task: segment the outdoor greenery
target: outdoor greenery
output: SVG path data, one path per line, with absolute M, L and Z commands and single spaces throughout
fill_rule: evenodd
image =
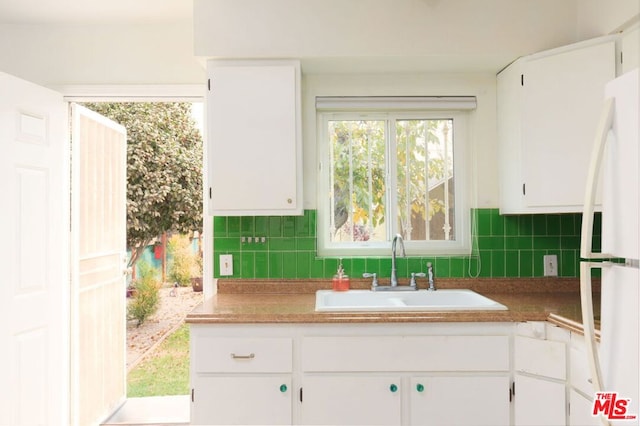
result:
M 137 320 L 138 327 L 151 315 L 157 311 L 159 302 L 159 296 L 160 282 L 157 276 L 156 270 L 146 261 L 142 261 L 138 263 L 139 275 L 134 284 L 135 291 L 132 299 L 127 306 L 127 314 L 128 318 Z
M 128 397 L 162 396 L 169 395 L 185 395 L 189 393 L 189 326 L 183 323 L 179 328 L 164 341 L 158 347 L 152 355 L 137 366 L 128 374 Z
M 395 127 L 394 139 L 396 150 L 394 155 L 396 159 L 394 180 L 397 205 L 389 206 L 387 163 L 392 158 L 387 151 L 387 120 L 332 120 L 327 123 L 332 155 L 333 212 L 334 240 L 348 241 L 387 240 L 386 236 L 380 226 L 387 221 L 390 207 L 396 209 L 399 222 L 393 226 L 407 239 L 427 239 L 425 232 L 426 223 L 436 214 L 444 211 L 444 199 L 432 192 L 433 188 L 453 173 L 453 164 L 450 139 L 452 119 L 398 119 L 394 121 Z M 449 140 L 449 146 L 445 153 L 445 140 Z
M 199 269 L 200 262 L 198 262 L 198 256 L 192 251 L 191 242 L 188 236 L 178 234 L 174 234 L 168 241 L 168 251 L 171 256 L 171 260 L 169 264 L 169 277 L 172 282 L 176 282 L 181 286 L 189 286 L 191 277 L 199 277 L 202 275 Z
M 191 103 L 92 103 L 84 105 L 122 125 L 127 129 L 127 245 L 131 251 L 130 266 L 134 265 L 145 248 L 155 238 L 166 232 L 175 231 L 189 234 L 196 230 L 202 232 L 202 137 L 191 116 Z

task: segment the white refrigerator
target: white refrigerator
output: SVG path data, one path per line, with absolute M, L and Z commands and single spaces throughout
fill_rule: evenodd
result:
M 638 202 L 640 197 L 639 182 L 639 124 L 638 68 L 608 83 L 605 89 L 605 100 L 593 150 L 585 198 L 582 228 L 580 277 L 583 324 L 593 387 L 594 402 L 591 408 L 591 414 L 599 418 L 604 425 L 637 425 L 639 412 L 639 345 L 640 275 L 638 267 L 640 236 Z M 594 201 L 599 180 L 602 185 L 602 220 L 601 253 L 592 253 L 592 238 Z M 601 268 L 600 343 L 598 347 L 594 333 L 594 324 L 591 277 L 593 268 Z

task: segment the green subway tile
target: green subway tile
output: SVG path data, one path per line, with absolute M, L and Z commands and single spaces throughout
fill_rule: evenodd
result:
M 552 236 L 557 236 L 561 235 L 561 215 L 552 214 L 546 216 L 547 222 L 547 235 Z
M 437 277 L 444 278 L 449 278 L 451 273 L 450 266 L 450 258 L 446 257 L 435 258 L 434 273 Z
M 268 258 L 269 264 L 269 278 L 283 278 L 283 252 L 269 252 Z
M 296 228 L 295 224 L 296 218 L 295 216 L 283 216 L 282 219 L 282 228 L 283 236 L 286 237 L 294 237 L 296 232 Z
M 336 274 L 338 266 L 338 259 L 332 258 L 328 258 L 324 260 L 324 270 L 323 275 L 324 277 L 331 278 Z
M 505 236 L 519 236 L 519 216 L 508 215 L 510 216 L 504 216 L 505 232 Z
M 514 237 L 508 236 L 510 237 L 505 237 L 505 249 L 509 250 L 510 249 L 533 249 L 533 237 L 528 236 L 524 237 Z
M 297 252 L 296 255 L 297 270 L 297 274 L 296 278 L 302 279 L 303 278 L 311 278 L 311 265 L 313 254 L 309 252 Z
M 503 236 L 505 232 L 505 217 L 500 215 L 498 209 L 492 209 L 491 220 L 491 236 Z
M 296 249 L 296 238 L 269 238 L 269 251 L 292 251 Z
M 268 252 L 258 252 L 254 254 L 254 260 L 255 264 L 254 269 L 254 274 L 255 278 L 269 278 L 269 269 Z
M 450 259 L 450 277 L 455 278 L 460 278 L 464 277 L 467 273 L 465 267 L 464 258 L 458 257 L 454 257 Z
M 409 259 L 408 257 L 407 267 L 409 274 L 413 272 L 415 273 L 426 272 L 426 268 L 425 263 L 422 258 L 418 257 L 410 257 Z
M 282 218 L 278 216 L 271 216 L 269 218 L 268 233 L 269 237 L 281 237 L 282 235 Z
M 307 238 L 302 237 L 304 238 L 296 238 L 296 250 L 303 251 L 315 251 L 316 249 L 316 239 L 311 237 L 305 237 Z
M 241 234 L 241 228 L 240 217 L 228 217 L 227 220 L 227 232 L 229 237 L 239 237 Z
M 479 242 L 479 246 L 481 250 L 503 250 L 505 247 L 505 237 L 499 236 L 483 237 L 482 236 L 478 238 Z
M 519 235 L 524 236 L 532 235 L 533 227 L 533 219 L 532 215 L 521 215 L 523 216 L 519 216 L 519 227 L 518 229 Z
M 533 263 L 534 261 L 533 250 L 521 250 L 519 253 L 520 260 L 519 265 L 519 277 L 523 278 L 528 277 L 533 277 L 534 272 Z
M 370 273 L 376 273 L 380 278 L 380 259 L 378 258 L 366 258 L 365 261 L 365 272 Z
M 543 249 L 547 250 L 552 249 L 560 249 L 560 237 L 556 236 L 552 236 L 540 237 L 537 236 L 533 238 L 533 246 L 534 250 L 539 249 Z
M 269 245 L 268 243 L 269 239 L 267 238 L 265 243 L 259 242 L 245 243 L 247 244 L 243 245 L 243 249 L 247 250 L 256 251 L 256 252 L 261 251 L 268 251 Z
M 312 260 L 311 267 L 311 278 L 327 278 L 324 274 L 324 259 L 320 258 L 315 258 Z
M 349 276 L 353 278 L 362 278 L 362 274 L 366 272 L 366 263 L 364 258 L 351 258 L 351 263 L 350 270 L 346 271 Z
M 214 243 L 214 250 L 221 254 L 228 251 L 233 250 L 240 250 L 241 246 L 240 237 L 234 237 L 232 238 L 215 238 Z
M 251 216 L 245 216 L 241 217 L 241 235 L 244 236 L 254 236 L 255 232 L 255 218 Z
M 491 277 L 491 251 L 484 251 L 480 253 L 480 263 L 481 261 L 480 277 Z
M 489 209 L 477 209 L 477 231 L 478 235 L 483 236 L 487 236 L 491 235 L 491 215 Z
M 565 236 L 572 236 L 576 235 L 575 230 L 575 214 L 564 214 L 560 216 L 560 235 Z
M 408 258 L 397 258 L 396 261 L 397 277 L 400 278 L 405 278 L 409 276 L 408 273 Z
M 380 265 L 378 273 L 379 275 L 380 276 L 389 278 L 391 274 L 391 257 L 385 257 L 379 259 L 379 265 Z
M 496 250 L 491 252 L 491 277 L 504 277 L 506 273 L 505 260 L 505 252 L 501 250 Z
M 254 268 L 255 260 L 255 254 L 250 252 L 243 252 L 241 256 L 241 267 L 240 274 L 242 278 L 254 278 L 255 274 L 255 266 Z
M 505 253 L 505 277 L 519 277 L 519 252 L 515 250 L 506 250 Z
M 292 279 L 297 278 L 297 254 L 294 252 L 284 252 L 283 255 L 283 278 Z
M 481 268 L 480 258 L 477 256 L 472 256 L 472 257 L 464 259 L 465 266 L 464 264 L 465 277 L 472 277 L 474 278 L 480 276 Z
M 351 269 L 352 262 L 350 258 L 342 258 L 340 259 L 339 260 L 339 264 L 341 261 L 343 268 L 344 274 L 350 276 L 350 274 L 348 271 L 352 270 Z
M 317 214 L 315 210 L 309 210 L 305 211 L 305 215 L 308 215 L 309 219 L 309 226 L 310 236 L 312 237 L 316 237 L 317 233 Z
M 544 255 L 546 255 L 546 250 L 533 250 L 533 276 L 540 277 L 544 276 Z
M 541 214 L 537 215 L 533 215 L 532 220 L 533 230 L 533 234 L 537 236 L 543 236 L 547 235 L 547 219 L 546 215 Z
M 581 238 L 578 236 L 561 236 L 560 239 L 560 248 L 563 249 L 579 249 L 580 247 Z
M 559 263 L 559 275 L 563 277 L 575 277 L 579 276 L 577 269 L 578 263 L 578 258 L 579 250 L 562 250 L 560 256 L 558 257 Z
M 602 222 L 602 214 L 598 212 L 594 214 L 593 227 L 593 235 L 596 236 L 601 236 Z
M 310 235 L 309 218 L 306 214 L 301 216 L 295 216 L 295 235 L 298 237 L 306 237 Z
M 223 216 L 215 216 L 213 221 L 214 223 L 213 228 L 214 226 L 213 232 L 214 230 L 214 238 L 219 237 L 227 237 L 227 218 Z
M 255 236 L 261 237 L 269 235 L 269 218 L 265 216 L 257 216 L 259 217 L 255 217 Z
M 595 236 L 595 234 L 592 238 L 592 252 L 596 253 L 601 251 L 601 236 Z

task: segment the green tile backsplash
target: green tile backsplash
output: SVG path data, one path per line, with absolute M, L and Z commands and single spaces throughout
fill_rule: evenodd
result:
M 543 277 L 543 256 L 547 254 L 557 254 L 560 277 L 578 277 L 581 219 L 581 214 L 549 214 L 500 216 L 497 209 L 472 209 L 473 256 L 433 256 L 398 258 L 398 275 L 405 278 L 412 272 L 425 270 L 426 262 L 433 262 L 437 276 L 453 278 L 474 276 L 487 277 Z M 330 278 L 337 269 L 337 258 L 316 258 L 316 211 L 307 209 L 302 216 L 240 217 L 214 217 L 214 259 L 218 259 L 218 255 L 228 253 L 234 255 L 233 278 Z M 350 276 L 359 277 L 364 272 L 376 272 L 381 277 L 388 277 L 390 269 L 390 257 L 372 257 L 368 258 L 343 258 L 344 269 Z M 598 250 L 600 242 L 600 216 L 596 215 L 594 230 L 594 245 Z M 214 260 L 214 276 L 219 278 L 219 263 Z

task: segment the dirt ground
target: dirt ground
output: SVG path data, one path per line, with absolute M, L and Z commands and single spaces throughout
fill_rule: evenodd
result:
M 172 288 L 160 288 L 160 302 L 158 310 L 155 314 L 146 320 L 140 327 L 136 327 L 136 320 L 127 322 L 127 369 L 130 370 L 141 361 L 154 346 L 160 342 L 175 328 L 181 324 L 188 313 L 203 300 L 203 292 L 194 292 L 191 287 L 177 287 L 175 296 L 171 295 Z

